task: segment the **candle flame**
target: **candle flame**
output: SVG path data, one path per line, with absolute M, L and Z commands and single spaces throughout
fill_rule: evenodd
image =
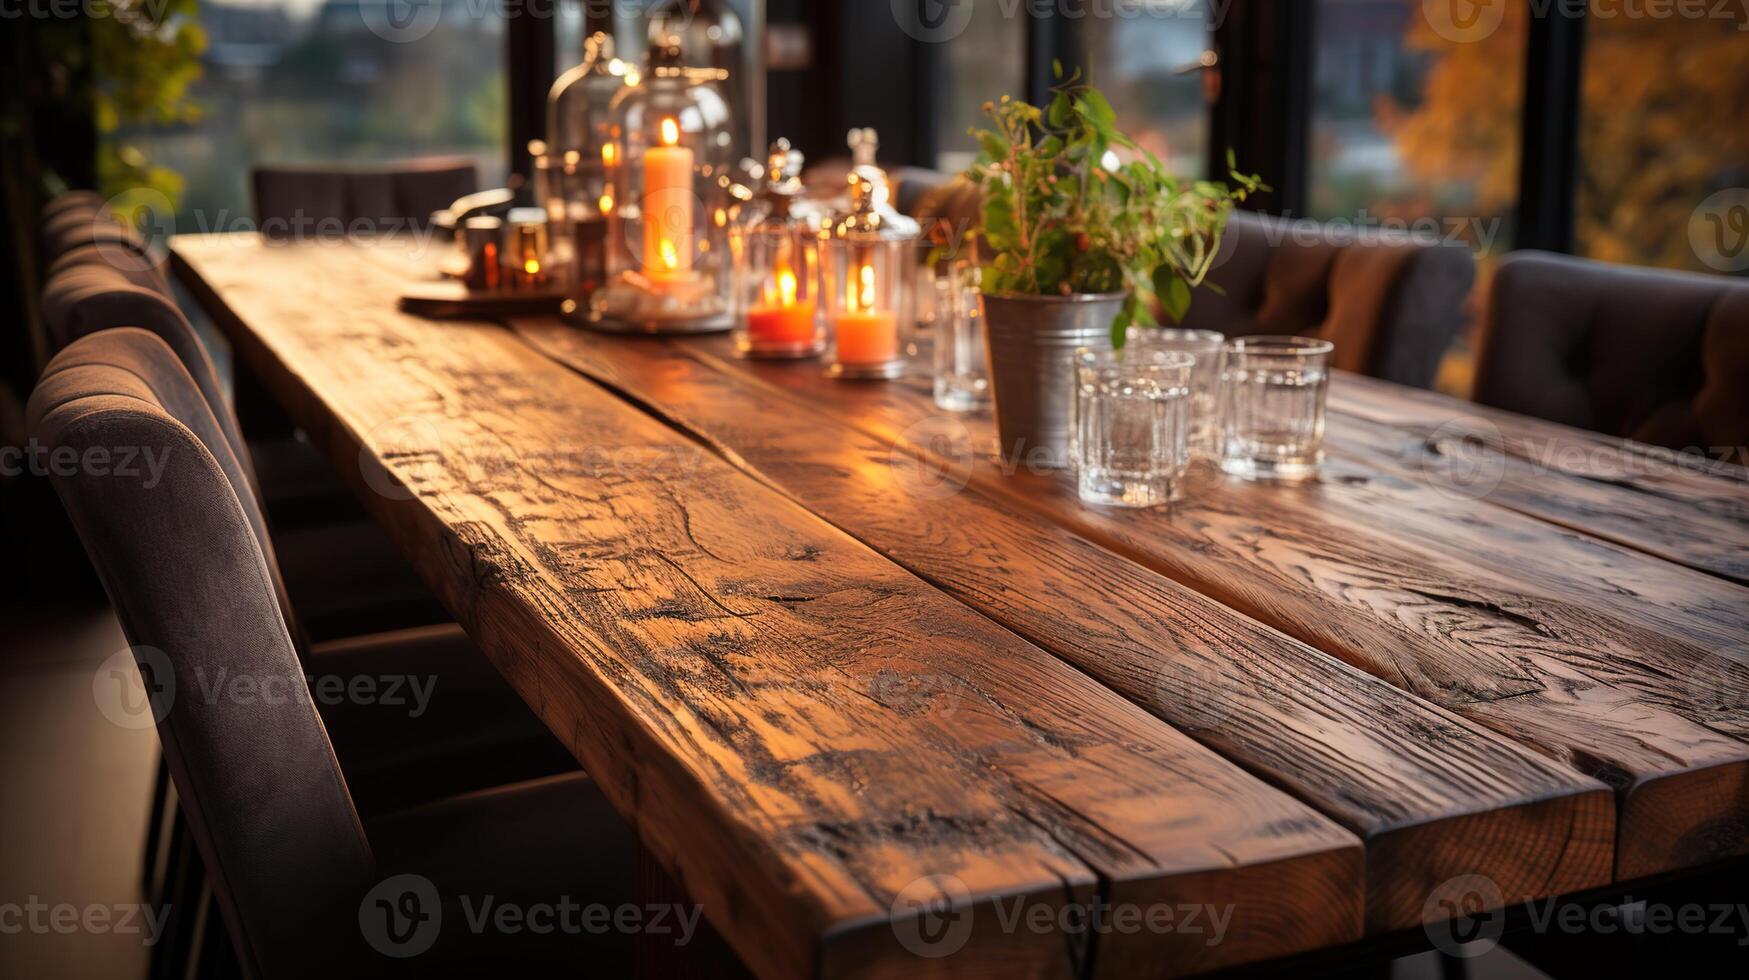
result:
M 798 285 L 795 273 L 786 267 L 780 272 L 778 284 L 780 294 L 783 305 L 789 306 L 796 304 L 798 293 Z
M 727 211 L 722 208 L 716 208 L 714 216 L 716 225 L 720 228 L 726 227 L 728 219 Z
M 673 117 L 662 119 L 661 126 L 661 138 L 664 146 L 675 146 L 679 143 L 680 133 L 678 123 Z
M 540 271 L 540 264 L 537 260 L 530 258 L 525 261 L 524 266 L 525 272 L 530 276 L 538 275 Z
M 608 142 L 603 145 L 601 153 L 604 165 L 608 167 L 613 167 L 617 159 L 617 144 L 613 142 Z
M 676 271 L 679 267 L 679 255 L 672 241 L 666 238 L 661 238 L 660 243 L 661 260 L 667 271 Z
M 603 214 L 611 214 L 615 206 L 615 199 L 611 193 L 604 193 L 599 200 L 599 205 L 600 209 Z
M 872 312 L 875 307 L 875 271 L 872 264 L 862 264 L 857 269 L 849 288 L 848 303 L 851 312 Z

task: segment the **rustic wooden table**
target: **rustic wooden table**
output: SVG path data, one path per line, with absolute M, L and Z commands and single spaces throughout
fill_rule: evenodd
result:
M 743 362 L 724 338 L 665 340 L 599 336 L 541 317 L 502 324 L 426 321 L 396 312 L 395 299 L 436 257 L 409 245 L 271 244 L 236 235 L 174 240 L 176 267 L 254 371 L 334 462 L 496 665 L 578 758 L 745 962 L 767 977 L 981 975 L 1078 977 L 1200 972 L 1350 943 L 1443 919 L 1482 883 L 1508 904 L 1705 866 L 1749 853 L 1749 474 L 1353 376 L 1333 384 L 1328 469 L 1315 485 L 1263 487 L 1204 472 L 1189 498 L 1167 511 L 1117 512 L 1080 506 L 1065 474 L 1016 472 L 997 458 L 991 421 L 936 411 L 925 379 L 861 385 L 825 380 L 816 364 Z M 1078 912 L 1125 909 L 1173 913 L 1183 928 L 1063 929 Z

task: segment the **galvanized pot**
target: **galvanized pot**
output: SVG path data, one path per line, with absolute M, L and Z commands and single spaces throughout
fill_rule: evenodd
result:
M 1075 383 L 1073 356 L 1076 348 L 1110 349 L 1112 323 L 1121 308 L 1125 293 L 1060 296 L 984 294 L 989 374 L 1003 458 L 1011 464 L 1063 469 L 1069 462 L 1070 409 Z

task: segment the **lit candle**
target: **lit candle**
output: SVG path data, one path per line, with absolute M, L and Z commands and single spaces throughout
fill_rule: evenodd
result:
M 815 331 L 815 303 L 798 301 L 798 280 L 787 261 L 780 260 L 774 280 L 763 287 L 762 302 L 748 311 L 748 337 L 756 347 L 785 348 L 805 348 L 813 346 Z
M 661 145 L 646 149 L 643 161 L 644 183 L 644 265 L 647 274 L 656 279 L 680 277 L 691 270 L 693 258 L 694 193 L 693 186 L 695 155 L 690 148 L 679 146 L 680 131 L 676 119 L 666 118 L 661 121 Z
M 837 361 L 849 365 L 877 365 L 895 360 L 898 355 L 897 317 L 893 311 L 876 310 L 875 269 L 865 262 L 856 268 L 847 289 L 845 312 L 835 318 L 834 324 L 837 346 Z

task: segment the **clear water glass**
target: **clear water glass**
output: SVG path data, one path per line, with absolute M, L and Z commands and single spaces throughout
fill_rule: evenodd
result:
M 1178 491 L 1189 459 L 1190 378 L 1195 359 L 1185 353 L 1149 350 L 1115 351 L 1082 348 L 1076 352 L 1077 381 L 1071 421 L 1071 460 L 1076 470 L 1080 497 L 1089 504 L 1138 508 L 1169 504 Z
M 1192 458 L 1218 463 L 1221 457 L 1221 439 L 1219 393 L 1221 385 L 1223 354 L 1226 341 L 1223 335 L 1211 331 L 1131 326 L 1126 337 L 1127 348 L 1186 353 L 1194 358 L 1190 381 L 1191 395 L 1189 442 Z
M 971 412 L 983 408 L 990 401 L 984 316 L 981 293 L 973 277 L 957 269 L 934 280 L 934 400 L 940 409 L 952 412 Z
M 1301 337 L 1260 336 L 1229 341 L 1225 350 L 1222 387 L 1223 468 L 1226 472 L 1251 479 L 1301 480 L 1316 476 L 1322 462 L 1332 343 Z

